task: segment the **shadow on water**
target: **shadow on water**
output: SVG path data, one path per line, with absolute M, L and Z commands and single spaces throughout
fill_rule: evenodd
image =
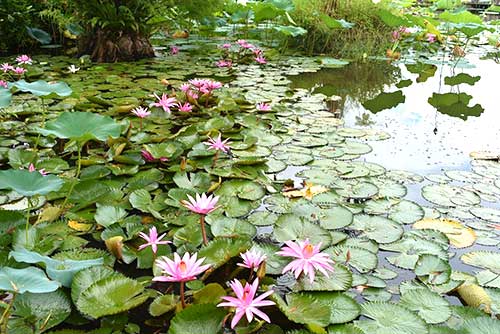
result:
M 413 62 L 409 64 L 372 61 L 353 63 L 339 69 L 327 69 L 314 73 L 306 73 L 296 76 L 290 76 L 292 88 L 301 88 L 329 96 L 336 95 L 342 98 L 338 108 L 347 127 L 362 127 L 367 126 L 388 132 L 392 137 L 387 141 L 373 143 L 373 152 L 366 157 L 372 162 L 381 163 L 389 169 L 400 169 L 423 173 L 438 172 L 442 170 L 454 168 L 469 169 L 469 154 L 474 151 L 485 150 L 500 151 L 500 143 L 497 139 L 500 134 L 500 127 L 492 125 L 500 123 L 500 115 L 497 111 L 497 103 L 492 90 L 500 76 L 500 66 L 492 60 L 480 60 L 479 56 L 472 54 L 468 56 L 470 62 L 460 62 L 455 68 L 453 63 L 442 65 L 439 61 L 423 63 Z

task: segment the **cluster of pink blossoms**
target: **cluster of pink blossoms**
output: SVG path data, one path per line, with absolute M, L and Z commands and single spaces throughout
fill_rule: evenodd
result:
M 410 28 L 401 26 L 399 29 L 395 30 L 391 33 L 392 41 L 393 42 L 395 42 L 401 39 L 402 36 L 411 34 L 411 32 L 412 32 Z
M 12 65 L 8 63 L 4 63 L 0 65 L 0 70 L 4 73 L 14 74 L 18 76 L 19 76 L 23 75 L 27 70 L 23 67 L 19 65 L 31 65 L 33 61 L 32 60 L 29 56 L 25 55 L 21 55 L 16 58 L 17 65 Z M 5 84 L 3 83 L 4 84 L 0 84 L 2 86 L 6 88 L 7 88 Z
M 237 46 L 237 51 L 235 51 L 239 58 L 242 56 L 242 51 L 250 51 L 250 54 L 253 54 L 253 60 L 259 64 L 266 64 L 267 62 L 266 58 L 265 58 L 262 50 L 256 46 L 243 39 L 241 39 L 236 41 L 235 45 Z M 228 43 L 223 44 L 218 47 L 226 51 L 224 57 L 216 62 L 216 66 L 221 68 L 225 67 L 230 68 L 233 64 L 233 60 L 229 59 L 229 53 L 233 45 L 234 44 Z

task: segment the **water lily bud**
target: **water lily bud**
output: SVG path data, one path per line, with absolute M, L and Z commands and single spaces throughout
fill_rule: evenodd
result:
M 259 279 L 259 280 L 265 277 L 266 273 L 266 261 L 264 260 L 259 266 L 257 272 L 257 276 Z

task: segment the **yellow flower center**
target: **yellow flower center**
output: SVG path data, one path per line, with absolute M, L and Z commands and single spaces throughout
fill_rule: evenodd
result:
M 307 257 L 311 257 L 313 255 L 313 251 L 314 251 L 313 245 L 309 244 L 307 245 L 306 245 L 304 249 L 304 253 L 306 256 Z
M 182 260 L 179 264 L 179 268 L 182 273 L 185 273 L 187 269 L 186 263 L 183 261 Z

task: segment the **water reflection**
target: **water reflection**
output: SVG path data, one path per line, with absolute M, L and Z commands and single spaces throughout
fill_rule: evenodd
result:
M 292 87 L 311 89 L 316 93 L 341 96 L 343 101 L 339 104 L 346 126 L 368 126 L 386 131 L 393 137 L 387 141 L 370 143 L 374 149 L 368 159 L 392 169 L 401 169 L 419 172 L 438 172 L 443 169 L 459 168 L 468 169 L 469 155 L 472 151 L 487 150 L 500 151 L 500 115 L 496 98 L 500 66 L 492 60 L 480 60 L 478 55 L 469 55 L 469 64 L 475 64 L 466 68 L 454 68 L 448 65 L 432 64 L 393 65 L 384 62 L 360 63 L 351 64 L 341 69 L 330 69 L 289 78 L 293 81 Z M 482 77 L 472 85 L 466 83 L 454 84 L 454 78 L 461 73 L 466 73 L 471 77 Z M 449 78 L 446 85 L 445 78 Z

